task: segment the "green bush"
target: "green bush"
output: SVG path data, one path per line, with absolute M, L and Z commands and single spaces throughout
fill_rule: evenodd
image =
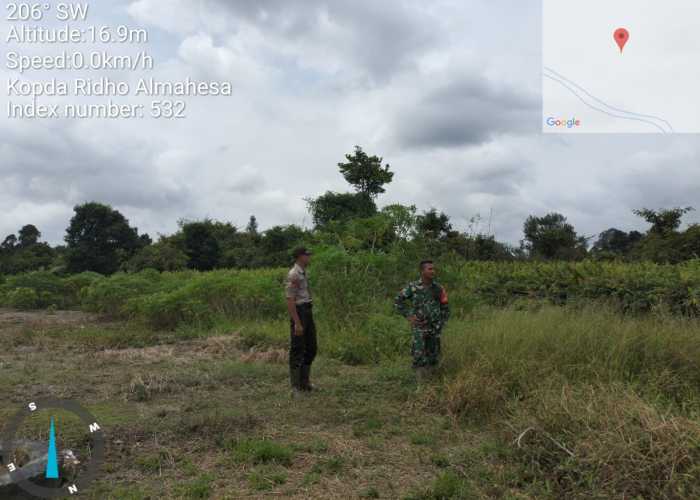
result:
M 155 328 L 171 329 L 182 323 L 210 326 L 218 316 L 235 320 L 276 319 L 282 317 L 285 313 L 282 289 L 283 275 L 282 270 L 267 270 L 235 271 L 223 270 L 197 274 L 183 273 L 190 279 L 175 279 L 181 273 L 171 273 L 161 286 L 135 296 L 128 299 L 121 310 L 131 317 L 139 317 Z
M 102 278 L 103 276 L 97 273 L 91 272 L 82 272 L 82 273 L 71 275 L 63 279 L 63 289 L 70 297 L 71 305 L 80 305 L 82 298 L 81 294 L 83 290 L 91 285 L 96 281 Z
M 410 353 L 411 332 L 408 323 L 403 317 L 386 312 L 381 313 L 370 313 L 367 318 L 355 327 L 334 328 L 333 323 L 327 324 L 321 322 L 321 331 L 324 335 L 326 348 L 332 355 L 347 364 L 354 365 L 376 363 Z
M 39 308 L 46 308 L 52 305 L 62 309 L 79 307 L 81 300 L 81 290 L 100 278 L 100 274 L 92 273 L 83 273 L 66 277 L 62 277 L 49 271 L 37 271 L 28 273 L 9 276 L 0 285 L 0 303 L 14 308 L 10 300 L 10 292 L 19 288 L 32 289 L 36 294 L 36 301 L 32 307 Z
M 10 291 L 6 295 L 6 299 L 8 306 L 18 309 L 25 310 L 36 309 L 40 303 L 39 294 L 33 289 L 24 287 L 20 287 Z
M 71 297 L 66 294 L 64 287 L 62 278 L 50 272 L 43 271 L 34 272 L 10 276 L 6 279 L 5 283 L 0 286 L 3 290 L 3 295 L 8 306 L 13 307 L 20 307 L 23 301 L 22 297 L 26 297 L 26 304 L 31 303 L 30 308 L 45 308 L 52 304 L 56 304 L 62 307 L 71 307 Z M 32 290 L 35 294 L 30 294 L 23 290 Z M 18 289 L 24 289 L 20 292 L 14 292 Z
M 93 281 L 82 290 L 82 306 L 85 310 L 115 317 L 125 317 L 126 313 L 125 307 L 127 302 L 148 295 L 157 291 L 162 279 L 158 272 L 143 271 L 145 272 L 135 274 L 117 273 L 109 277 L 102 277 Z
M 612 305 L 617 311 L 632 315 L 643 314 L 686 316 L 700 316 L 700 259 L 674 265 L 643 262 L 627 263 L 597 261 L 569 262 L 502 262 L 464 261 L 446 258 L 437 262 L 438 279 L 448 290 L 453 319 L 468 317 L 478 305 L 509 306 L 532 310 L 547 304 L 576 306 L 593 302 Z M 60 308 L 79 306 L 86 310 L 124 319 L 134 318 L 142 320 L 155 328 L 172 329 L 181 325 L 210 326 L 219 318 L 234 320 L 277 320 L 286 317 L 283 287 L 286 269 L 275 269 L 160 272 L 148 269 L 137 273 L 116 273 L 108 278 L 88 272 L 64 278 L 45 271 L 6 277 L 0 287 L 0 304 L 10 305 L 8 293 L 17 288 L 33 289 L 37 295 L 35 307 L 44 308 L 54 304 Z M 337 247 L 318 247 L 309 271 L 317 318 L 333 335 L 332 345 L 340 358 L 355 362 L 375 361 L 406 346 L 399 317 L 392 311 L 392 299 L 403 285 L 418 278 L 417 262 L 421 256 L 396 249 L 388 253 L 349 252 Z
M 667 265 L 644 262 L 625 264 L 621 263 L 588 261 L 578 262 L 515 262 L 511 263 L 475 262 L 463 264 L 450 273 L 463 279 L 460 294 L 466 292 L 473 295 L 481 301 L 493 305 L 502 306 L 524 297 L 562 305 L 579 299 L 603 299 L 615 305 L 620 311 L 628 313 L 641 313 L 665 311 L 690 316 L 700 316 L 700 258 L 677 265 Z

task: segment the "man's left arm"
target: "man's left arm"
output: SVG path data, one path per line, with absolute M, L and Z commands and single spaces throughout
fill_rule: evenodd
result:
M 450 314 L 449 302 L 447 293 L 444 287 L 441 286 L 440 297 L 439 296 L 441 318 L 441 322 L 443 326 L 449 318 Z

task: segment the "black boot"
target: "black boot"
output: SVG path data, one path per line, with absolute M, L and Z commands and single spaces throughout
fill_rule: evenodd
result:
M 301 388 L 306 391 L 310 390 L 309 385 L 309 371 L 310 367 L 307 365 L 302 365 L 301 370 Z
M 309 391 L 317 390 L 318 388 L 313 386 L 310 382 L 309 377 L 310 379 L 310 371 L 311 365 L 303 365 L 301 371 L 301 384 L 302 390 Z
M 299 367 L 290 367 L 290 383 L 293 390 L 298 391 L 303 390 L 302 381 L 302 369 Z

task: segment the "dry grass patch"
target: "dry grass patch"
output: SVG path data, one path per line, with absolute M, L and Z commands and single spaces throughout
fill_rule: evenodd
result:
M 283 349 L 276 349 L 259 351 L 254 348 L 247 352 L 241 354 L 239 359 L 243 362 L 248 363 L 253 363 L 257 362 L 275 364 L 284 364 L 288 362 L 289 358 L 288 351 Z
M 159 345 L 150 347 L 140 348 L 112 349 L 106 349 L 97 353 L 99 357 L 113 360 L 134 362 L 132 361 L 158 362 L 167 359 L 173 358 L 175 351 L 174 346 L 164 345 Z
M 645 401 L 629 388 L 621 384 L 544 387 L 525 402 L 514 404 L 507 422 L 512 432 L 507 436 L 518 449 L 518 457 L 537 474 L 545 477 L 555 485 L 560 495 L 578 494 L 590 487 L 616 498 L 700 498 L 700 424 L 687 418 L 666 413 Z
M 478 421 L 504 413 L 508 397 L 508 388 L 502 377 L 497 376 L 484 359 L 473 364 L 465 367 L 454 377 L 445 378 L 441 383 L 434 383 L 427 386 L 420 396 L 421 402 L 426 408 L 430 408 L 445 412 L 452 418 Z
M 125 393 L 125 400 L 129 401 L 146 401 L 152 399 L 154 395 L 159 394 L 176 392 L 175 391 L 179 385 L 171 376 L 154 373 L 148 373 L 144 374 L 135 374 L 132 379 Z

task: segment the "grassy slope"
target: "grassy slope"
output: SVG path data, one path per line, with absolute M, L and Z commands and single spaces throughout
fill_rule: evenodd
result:
M 23 324 L 0 327 L 0 342 L 7 347 L 0 355 L 0 422 L 29 397 L 47 396 L 77 398 L 92 410 L 105 427 L 109 439 L 108 458 L 99 482 L 91 489 L 90 498 L 254 498 L 268 496 L 302 498 L 558 498 L 565 495 L 572 498 L 691 498 L 700 493 L 694 480 L 700 471 L 700 356 L 696 323 L 672 319 L 624 320 L 605 311 L 546 308 L 540 311 L 480 311 L 461 322 L 453 321 L 445 335 L 445 362 L 439 379 L 424 387 L 416 388 L 407 356 L 372 366 L 348 366 L 322 355 L 314 368 L 315 380 L 325 391 L 299 399 L 290 399 L 284 353 L 276 350 L 286 341 L 285 322 L 221 324 L 210 330 L 182 329 L 174 333 L 156 333 L 138 326 L 117 323 Z M 320 328 L 321 350 L 332 345 L 333 331 Z

